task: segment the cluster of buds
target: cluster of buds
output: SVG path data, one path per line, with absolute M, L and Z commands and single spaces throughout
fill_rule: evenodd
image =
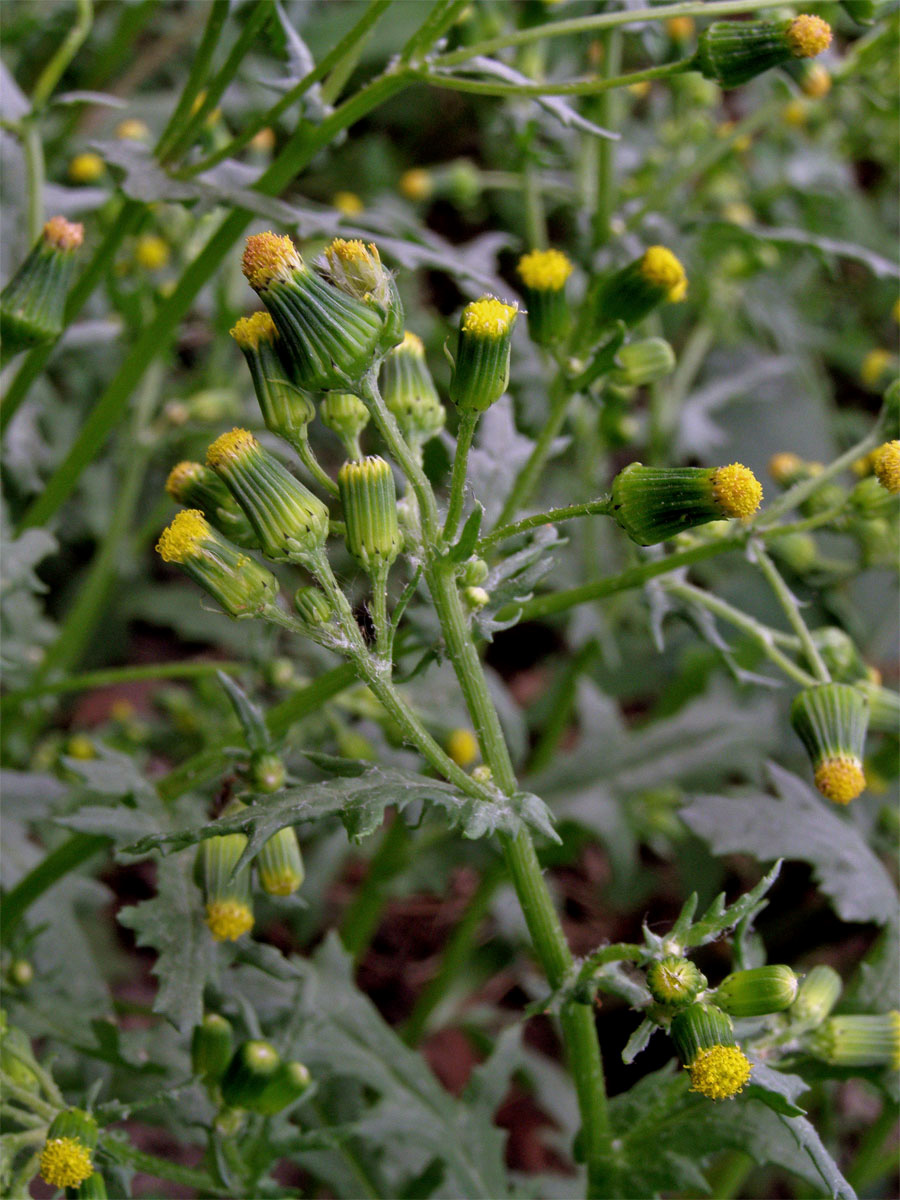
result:
M 622 529 L 639 545 L 653 545 L 691 528 L 726 518 L 749 519 L 757 510 L 762 498 L 762 489 L 752 471 L 738 463 L 715 468 L 654 468 L 633 462 L 615 477 L 612 487 L 610 512 Z
M 204 893 L 206 922 L 214 939 L 218 941 L 235 941 L 253 928 L 254 919 L 252 897 L 252 868 L 248 865 L 239 865 L 247 845 L 247 837 L 242 833 L 237 832 L 209 837 L 201 845 L 197 859 L 197 866 Z M 295 830 L 287 825 L 271 836 L 261 848 L 255 862 L 260 884 L 267 894 L 280 897 L 291 895 L 299 889 L 304 879 L 304 866 Z M 223 812 L 223 817 L 234 815 L 247 807 L 235 799 Z
M 835 803 L 845 805 L 860 795 L 866 785 L 862 761 L 869 714 L 868 698 L 856 686 L 832 682 L 805 689 L 796 696 L 792 704 L 790 717 L 792 726 L 806 749 L 813 769 L 815 785 L 822 795 Z
M 220 1014 L 211 1013 L 193 1030 L 191 1050 L 193 1074 L 203 1082 L 211 1096 L 231 1110 L 246 1109 L 261 1115 L 270 1116 L 281 1112 L 300 1098 L 310 1085 L 311 1077 L 305 1065 L 297 1061 L 283 1061 L 272 1043 L 259 1039 L 245 1040 L 235 1050 L 232 1024 Z
M 83 242 L 83 227 L 57 215 L 45 223 L 40 237 L 19 268 L 0 293 L 0 336 L 2 340 L 4 360 L 26 348 L 56 339 L 63 331 L 65 303 L 74 267 L 75 254 Z

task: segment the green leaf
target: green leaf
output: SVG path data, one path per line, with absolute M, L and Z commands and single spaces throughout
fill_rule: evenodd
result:
M 782 864 L 780 858 L 770 871 L 758 883 L 754 888 L 740 897 L 730 906 L 725 906 L 724 893 L 719 894 L 699 920 L 691 925 L 684 937 L 684 947 L 693 947 L 705 945 L 718 938 L 723 933 L 733 928 L 753 911 L 758 909 L 760 901 L 773 885 L 779 875 Z
M 887 872 L 855 826 L 796 776 L 772 763 L 768 769 L 778 796 L 746 791 L 735 795 L 697 795 L 680 813 L 686 824 L 718 854 L 731 853 L 751 854 L 762 861 L 779 857 L 810 862 L 822 891 L 831 898 L 836 912 L 845 921 L 885 923 L 893 918 L 897 903 L 896 891 Z
M 248 745 L 251 750 L 266 750 L 270 743 L 270 736 L 262 709 L 250 700 L 244 689 L 234 680 L 224 672 L 219 671 L 216 676 L 227 694 L 244 733 Z
M 485 510 L 481 504 L 476 501 L 475 507 L 468 515 L 458 540 L 447 552 L 446 558 L 455 563 L 461 563 L 471 556 L 477 543 L 481 525 Z
M 801 1094 L 809 1089 L 809 1085 L 799 1076 L 783 1073 L 753 1059 L 753 1070 L 750 1082 L 745 1089 L 746 1097 L 760 1100 L 775 1112 L 792 1117 L 805 1115 L 805 1110 L 796 1105 L 795 1101 Z
M 203 990 L 214 963 L 214 943 L 204 922 L 201 896 L 191 877 L 192 863 L 186 859 L 165 860 L 158 864 L 156 897 L 122 910 L 118 916 L 120 923 L 135 932 L 137 945 L 155 950 L 158 957 L 151 971 L 160 981 L 153 1004 L 153 1011 L 165 1016 L 183 1033 L 193 1028 L 203 1017 Z
M 430 779 L 411 771 L 368 764 L 360 773 L 281 790 L 275 797 L 266 796 L 243 811 L 215 823 L 171 833 L 156 833 L 125 847 L 128 854 L 145 855 L 157 849 L 169 854 L 207 838 L 231 832 L 243 832 L 249 838 L 242 861 L 249 861 L 273 834 L 284 827 L 319 821 L 328 816 L 339 816 L 352 840 L 359 841 L 375 832 L 382 825 L 386 808 L 392 804 L 401 811 L 414 804 L 431 804 L 443 809 L 452 826 L 459 829 L 466 838 L 477 838 L 501 832 L 515 836 L 526 826 L 555 838 L 547 809 L 537 797 L 525 794 L 509 798 L 498 795 L 493 803 L 465 796 L 448 783 Z

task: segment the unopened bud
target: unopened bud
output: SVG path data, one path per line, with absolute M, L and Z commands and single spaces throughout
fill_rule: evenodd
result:
M 283 785 L 286 773 L 283 761 L 277 754 L 265 751 L 255 751 L 251 757 L 250 764 L 250 781 L 254 789 L 262 792 L 271 793 L 280 789 Z
M 900 1011 L 895 1010 L 882 1014 L 851 1015 L 831 1017 L 810 1036 L 807 1047 L 814 1056 L 831 1065 L 842 1067 L 872 1067 L 887 1066 L 894 1070 L 900 1069 Z
M 287 896 L 296 892 L 302 885 L 305 875 L 302 857 L 296 833 L 293 827 L 287 826 L 275 833 L 262 847 L 256 861 L 260 882 L 265 892 L 270 895 Z
M 328 624 L 332 619 L 334 615 L 331 605 L 324 593 L 318 588 L 314 586 L 301 586 L 294 594 L 294 606 L 300 617 L 309 625 L 313 627 Z
M 177 464 L 170 472 L 165 487 L 168 494 L 178 503 L 190 509 L 199 509 L 211 524 L 237 545 L 249 548 L 258 548 L 257 538 L 246 516 L 237 504 L 223 481 L 210 469 L 198 462 L 184 461 Z
M 649 338 L 622 346 L 616 356 L 617 368 L 613 375 L 615 381 L 627 387 L 643 386 L 668 376 L 675 368 L 675 356 L 671 345 L 662 338 Z
M 224 1074 L 232 1055 L 233 1041 L 233 1032 L 231 1024 L 225 1017 L 215 1013 L 210 1013 L 205 1016 L 200 1024 L 194 1028 L 191 1045 L 191 1058 L 193 1073 L 208 1085 L 218 1084 Z
M 291 443 L 306 439 L 308 426 L 315 416 L 315 406 L 310 396 L 301 390 L 291 376 L 292 368 L 290 363 L 284 361 L 279 353 L 280 339 L 271 315 L 267 312 L 258 312 L 239 320 L 230 332 L 246 359 L 264 423 L 271 432 Z
M 445 426 L 446 414 L 426 363 L 423 342 L 414 334 L 407 330 L 402 341 L 385 356 L 381 367 L 380 386 L 386 406 L 395 418 L 405 439 L 414 447 L 420 447 L 436 435 Z
M 537 345 L 548 346 L 563 338 L 568 330 L 570 319 L 570 312 L 565 290 L 567 281 L 573 270 L 572 264 L 565 254 L 555 249 L 530 251 L 519 260 L 517 271 L 521 281 L 530 337 Z
M 611 514 L 620 526 L 638 545 L 650 545 L 666 540 L 685 530 L 727 517 L 746 520 L 756 512 L 762 499 L 762 489 L 752 472 L 738 463 L 716 468 L 655 468 L 633 463 L 618 474 L 613 481 Z
M 814 772 L 815 785 L 823 796 L 839 804 L 848 804 L 866 788 L 862 762 L 868 719 L 868 701 L 856 687 L 840 683 L 828 683 L 805 689 L 796 695 L 791 708 L 791 724 L 807 750 Z
M 324 267 L 334 285 L 347 295 L 363 303 L 379 315 L 384 323 L 378 344 L 381 351 L 386 351 L 399 342 L 403 336 L 404 310 L 392 273 L 383 266 L 377 247 L 371 243 L 367 245 L 360 240 L 348 240 L 337 238 L 324 252 Z
M 403 546 L 398 524 L 396 495 L 393 474 L 388 463 L 378 456 L 370 456 L 362 460 L 345 462 L 339 471 L 338 482 L 346 527 L 346 542 L 348 550 L 366 571 L 372 572 L 391 566 Z
M 74 266 L 75 255 L 83 240 L 83 227 L 58 216 L 46 222 L 40 237 L 19 268 L 0 293 L 0 337 L 3 343 L 4 359 L 28 347 L 53 340 L 62 333 L 66 298 Z
M 467 305 L 462 313 L 457 341 L 456 354 L 449 392 L 451 400 L 462 410 L 483 412 L 499 399 L 506 389 L 509 378 L 511 336 L 518 309 L 513 305 L 508 305 L 493 297 L 486 296 Z
M 277 1072 L 281 1061 L 277 1051 L 268 1041 L 250 1040 L 238 1047 L 229 1064 L 221 1083 L 222 1097 L 229 1106 L 237 1108 L 252 1107 Z
M 841 978 L 837 971 L 826 964 L 820 964 L 813 967 L 801 981 L 795 1001 L 791 1007 L 790 1016 L 792 1023 L 814 1028 L 822 1023 L 829 1015 L 837 1003 L 843 987 Z
M 769 965 L 735 972 L 726 977 L 716 990 L 714 998 L 715 1004 L 732 1017 L 744 1018 L 760 1016 L 781 1011 L 787 1008 L 794 1002 L 798 987 L 798 979 L 792 969 L 785 965 Z
M 323 423 L 340 437 L 350 458 L 359 458 L 361 454 L 359 437 L 369 422 L 370 414 L 363 401 L 353 394 L 340 392 L 330 392 L 323 399 L 320 405 L 319 414 Z
M 651 995 L 656 1002 L 667 1007 L 676 1006 L 684 1006 L 691 1003 L 707 986 L 707 979 L 694 963 L 676 954 L 651 963 L 647 970 L 647 985 Z

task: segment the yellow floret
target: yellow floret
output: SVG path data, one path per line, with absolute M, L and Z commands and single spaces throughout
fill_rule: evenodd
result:
M 135 259 L 139 266 L 147 270 L 156 270 L 165 266 L 169 259 L 170 253 L 169 247 L 165 240 L 157 235 L 147 234 L 138 238 L 135 247 Z
M 875 451 L 872 456 L 872 463 L 875 474 L 880 484 L 890 493 L 894 495 L 900 493 L 900 441 L 894 440 L 884 444 Z
M 274 279 L 283 280 L 287 279 L 293 271 L 303 269 L 303 263 L 290 237 L 277 235 L 270 231 L 248 237 L 242 259 L 242 270 L 252 287 L 258 291 L 265 290 Z
M 213 901 L 206 905 L 206 922 L 215 941 L 234 941 L 252 929 L 254 922 L 253 912 L 247 903 L 234 900 Z
M 364 211 L 364 205 L 359 196 L 354 193 L 347 191 L 339 191 L 333 196 L 332 201 L 333 206 L 344 216 L 354 216 L 358 215 Z
M 669 18 L 666 22 L 666 29 L 669 36 L 676 41 L 685 41 L 693 35 L 695 26 L 692 18 L 686 16 Z
M 122 121 L 117 127 L 115 132 L 118 139 L 123 140 L 129 140 L 144 141 L 150 138 L 150 131 L 146 123 L 139 119 L 135 118 L 131 118 Z
M 83 734 L 77 734 L 68 739 L 66 746 L 66 752 L 68 756 L 80 761 L 89 761 L 97 758 L 97 750 L 90 738 Z
M 472 731 L 464 727 L 452 730 L 447 740 L 447 752 L 452 760 L 460 767 L 467 767 L 478 757 L 479 749 L 478 743 Z
M 716 1045 L 700 1052 L 689 1068 L 691 1080 L 691 1091 L 700 1093 L 713 1100 L 729 1098 L 741 1092 L 751 1076 L 752 1064 L 737 1046 Z
M 817 56 L 829 47 L 832 39 L 832 31 L 830 25 L 820 17 L 806 14 L 801 14 L 794 18 L 787 27 L 786 36 L 792 55 L 799 58 L 809 58 Z
M 368 246 L 359 239 L 352 239 L 348 240 L 336 237 L 325 251 L 327 257 L 334 256 L 343 262 L 349 262 L 368 259 L 371 255 L 380 260 L 377 249 L 373 243 Z
M 203 468 L 201 464 L 191 461 L 182 461 L 172 468 L 166 481 L 165 490 L 176 501 L 181 502 L 187 486 L 202 474 Z
M 814 776 L 815 785 L 821 794 L 834 803 L 846 805 L 856 798 L 865 790 L 866 784 L 865 774 L 859 759 L 848 755 L 840 755 L 820 762 L 815 771 Z
M 421 168 L 411 168 L 403 173 L 399 182 L 399 189 L 406 198 L 413 201 L 421 201 L 427 199 L 433 191 L 433 182 L 429 172 Z
M 248 430 L 241 428 L 235 428 L 223 434 L 210 445 L 207 451 L 207 464 L 214 468 L 229 460 L 241 457 L 258 446 L 257 440 Z
M 253 149 L 264 152 L 269 152 L 273 150 L 276 143 L 276 138 L 274 130 L 269 127 L 265 127 L 254 135 L 249 144 Z
M 230 331 L 230 335 L 242 349 L 248 348 L 257 349 L 261 341 L 273 342 L 277 336 L 277 331 L 271 316 L 268 312 L 263 310 L 254 313 L 247 317 L 241 317 Z
M 832 79 L 827 69 L 819 63 L 813 63 L 808 68 L 801 82 L 801 87 L 804 94 L 812 99 L 821 99 L 830 92 L 832 85 Z
M 410 331 L 406 331 L 402 340 L 395 350 L 413 354 L 419 357 L 423 357 L 425 352 L 424 344 L 419 336 Z
M 289 896 L 296 892 L 303 883 L 303 877 L 294 870 L 288 867 L 284 867 L 278 870 L 260 870 L 260 881 L 267 894 L 278 896 Z
M 77 1187 L 93 1173 L 93 1167 L 90 1152 L 79 1140 L 67 1137 L 49 1139 L 45 1144 L 40 1156 L 39 1165 L 39 1172 L 44 1181 L 51 1186 L 59 1188 L 66 1187 Z
M 55 216 L 46 222 L 43 227 L 43 239 L 47 244 L 62 250 L 74 250 L 81 246 L 83 241 L 83 225 L 70 222 L 61 216 Z
M 212 530 L 199 509 L 189 509 L 178 513 L 171 523 L 163 532 L 156 547 L 157 551 L 164 561 L 179 563 L 200 553 L 204 541 L 210 537 Z
M 518 272 L 526 287 L 536 290 L 560 291 L 573 271 L 573 265 L 564 253 L 555 249 L 532 251 L 524 255 L 518 263 Z
M 105 170 L 104 160 L 98 154 L 91 152 L 85 152 L 74 157 L 70 162 L 68 168 L 68 176 L 73 183 L 86 184 L 95 182 L 102 178 Z
M 891 354 L 888 350 L 881 348 L 875 348 L 866 354 L 860 368 L 860 379 L 868 387 L 876 387 L 891 364 Z
M 729 465 L 718 468 L 713 475 L 713 495 L 719 506 L 728 517 L 747 519 L 758 510 L 763 494 L 762 488 L 752 471 L 737 462 Z
M 683 299 L 687 291 L 687 278 L 683 266 L 677 257 L 664 246 L 656 245 L 648 248 L 641 260 L 640 269 L 645 278 L 655 285 L 665 290 L 669 301 L 676 302 Z
M 498 337 L 506 335 L 510 332 L 518 311 L 517 306 L 508 305 L 493 297 L 486 296 L 467 305 L 463 313 L 462 328 L 465 332 L 486 337 Z

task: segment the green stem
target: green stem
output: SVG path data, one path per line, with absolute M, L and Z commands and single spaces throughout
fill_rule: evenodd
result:
M 27 212 L 27 230 L 29 246 L 33 245 L 40 236 L 44 222 L 44 155 L 40 132 L 35 121 L 29 118 L 24 124 L 22 132 L 22 143 L 26 174 Z
M 551 386 L 548 415 L 530 455 L 522 469 L 505 501 L 497 521 L 498 527 L 508 523 L 515 513 L 529 498 L 542 472 L 555 440 L 564 425 L 571 396 L 568 384 L 562 372 L 558 372 Z
M 444 540 L 450 542 L 454 537 L 463 508 L 467 473 L 468 456 L 480 415 L 477 411 L 466 409 L 461 411 L 450 488 L 448 508 L 443 531 Z
M 597 95 L 615 88 L 626 87 L 640 82 L 673 76 L 692 69 L 693 57 L 670 63 L 664 64 L 617 76 L 565 81 L 561 83 L 544 82 L 507 84 L 486 80 L 465 79 L 455 75 L 444 74 L 434 70 L 420 70 L 417 77 L 423 82 L 438 87 L 463 92 L 495 97 L 558 96 Z
M 27 1052 L 20 1049 L 13 1043 L 6 1043 L 4 1047 L 4 1052 L 17 1060 L 32 1073 L 39 1083 L 49 1103 L 58 1108 L 65 1107 L 65 1100 L 52 1075 L 41 1066 L 34 1058 L 29 1048 Z
M 4 1096 L 31 1110 L 46 1122 L 52 1121 L 57 1111 L 57 1107 L 50 1104 L 18 1084 L 5 1071 L 0 1071 L 0 1078 L 2 1078 L 2 1088 Z
M 221 35 L 230 7 L 229 0 L 212 0 L 206 25 L 198 48 L 191 58 L 190 73 L 174 110 L 157 143 L 155 153 L 159 163 L 165 163 L 173 146 L 190 118 L 191 110 L 207 76 L 212 58 Z
M 773 562 L 760 542 L 751 542 L 751 550 L 755 560 L 778 600 L 791 626 L 798 637 L 814 674 L 819 682 L 826 683 L 831 681 L 830 673 L 818 650 L 807 626 L 801 614 L 796 600 Z
M 468 6 L 467 0 L 438 0 L 421 27 L 407 42 L 400 52 L 400 62 L 411 63 L 420 55 L 428 51 L 443 34 L 458 18 Z
M 440 963 L 435 973 L 418 997 L 412 1012 L 402 1030 L 403 1039 L 411 1046 L 415 1046 L 421 1041 L 433 1012 L 445 997 L 471 955 L 479 929 L 488 911 L 495 892 L 505 876 L 505 870 L 495 866 L 485 873 L 467 904 L 464 913 L 444 947 Z
M 385 831 L 378 848 L 371 858 L 365 879 L 345 912 L 341 925 L 340 935 L 345 947 L 357 964 L 362 959 L 378 926 L 384 908 L 388 883 L 408 864 L 413 842 L 401 815 L 396 814 L 392 823 Z
M 388 614 L 388 577 L 390 569 L 388 565 L 383 565 L 374 569 L 371 574 L 372 592 L 372 617 L 376 635 L 376 653 L 383 658 L 388 658 L 391 636 L 391 625 Z
M 870 433 L 828 465 L 818 474 L 789 488 L 783 495 L 759 515 L 756 522 L 758 531 L 768 531 L 774 521 L 784 513 L 798 506 L 808 499 L 818 490 L 842 471 L 850 467 L 857 459 L 863 458 L 882 441 L 880 426 L 876 426 Z
M 527 245 L 532 249 L 545 249 L 548 244 L 548 234 L 538 167 L 532 157 L 532 152 L 529 148 L 522 172 L 522 184 L 524 207 L 524 216 Z
M 755 1165 L 752 1159 L 742 1151 L 728 1151 L 708 1171 L 710 1194 L 717 1200 L 730 1200 L 738 1195 Z
M 219 1194 L 217 1187 L 211 1176 L 203 1171 L 187 1167 L 139 1150 L 130 1144 L 116 1138 L 105 1138 L 102 1143 L 101 1157 L 126 1166 L 157 1179 L 167 1180 L 209 1195 Z
M 770 0 L 688 0 L 688 2 L 637 9 L 625 9 L 615 12 L 552 22 L 505 33 L 434 57 L 433 62 L 441 66 L 455 65 L 477 56 L 491 55 L 503 48 L 521 45 L 544 38 L 591 33 L 624 25 L 666 20 L 674 16 L 715 16 L 752 11 L 772 6 Z
M 221 671 L 237 671 L 246 669 L 246 664 L 241 662 L 216 660 L 207 662 L 175 662 L 138 666 L 119 667 L 81 673 L 73 676 L 10 693 L 0 698 L 0 711 L 17 706 L 24 701 L 46 695 L 55 695 L 75 691 L 84 691 L 136 682 L 175 678 L 196 678 Z
M 616 142 L 613 138 L 591 139 L 597 146 L 597 189 L 593 225 L 595 245 L 603 245 L 609 240 L 611 219 L 616 205 Z M 614 28 L 606 34 L 601 42 L 604 53 L 602 64 L 602 78 L 608 81 L 615 77 L 621 66 L 622 48 L 622 32 Z M 615 98 L 610 89 L 601 94 L 598 100 L 596 118 L 598 124 L 605 129 L 612 129 L 617 122 Z
M 477 543 L 476 551 L 480 553 L 497 543 L 519 535 L 531 529 L 566 520 L 593 515 L 606 514 L 610 511 L 611 499 L 607 496 L 583 503 L 564 506 L 531 516 L 514 523 L 496 528 Z
M 44 892 L 61 878 L 108 846 L 108 838 L 87 834 L 75 834 L 48 855 L 7 893 L 3 901 L 4 918 L 0 932 L 0 942 L 6 944 L 27 910 Z
M 327 474 L 318 461 L 306 437 L 298 437 L 294 439 L 290 439 L 290 443 L 298 455 L 301 461 L 316 481 L 331 495 L 339 496 L 339 489 L 337 483 Z
M 64 40 L 43 70 L 39 77 L 32 94 L 32 111 L 40 110 L 48 101 L 61 77 L 88 35 L 92 24 L 93 16 L 92 0 L 77 0 L 75 20 Z

